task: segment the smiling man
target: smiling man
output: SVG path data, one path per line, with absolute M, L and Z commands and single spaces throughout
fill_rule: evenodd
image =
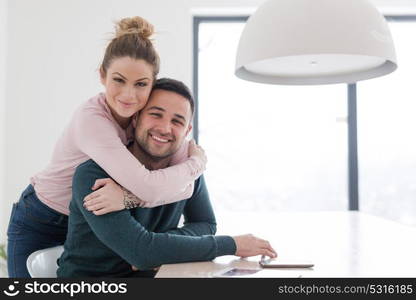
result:
M 159 164 L 166 166 L 169 162 L 172 155 L 177 151 L 192 128 L 190 123 L 190 119 L 193 114 L 193 102 L 185 101 L 186 97 L 185 92 L 179 93 L 180 89 L 178 89 L 174 92 L 159 88 L 162 87 L 167 88 L 168 84 L 172 85 L 172 82 L 159 80 L 156 85 L 149 100 L 149 104 L 143 110 L 139 117 L 136 128 L 135 137 L 135 145 L 132 149 L 132 153 L 141 161 L 151 164 L 151 169 L 157 169 L 161 168 Z M 159 122 L 169 113 L 170 122 Z M 154 165 L 157 160 L 158 164 Z
M 153 208 L 137 208 L 119 211 L 99 216 L 87 210 L 83 204 L 84 197 L 89 194 L 96 179 L 110 177 L 91 159 L 78 167 L 73 178 L 73 198 L 70 205 L 68 233 L 64 248 L 64 252 L 59 260 L 59 268 L 57 273 L 59 277 L 152 277 L 155 273 L 154 268 L 163 264 L 196 261 L 210 260 L 221 255 L 237 255 L 243 257 L 255 255 L 263 255 L 276 256 L 275 252 L 268 242 L 250 235 L 235 236 L 215 236 L 216 222 L 203 177 L 196 180 L 192 197 L 186 200 Z M 135 141 L 128 147 L 132 154 L 150 170 L 168 167 L 173 154 L 179 149 L 190 130 L 194 107 L 193 99 L 187 87 L 181 82 L 170 79 L 159 79 L 156 83 L 147 104 L 140 113 L 136 121 Z M 181 215 L 184 215 L 184 226 L 177 228 Z

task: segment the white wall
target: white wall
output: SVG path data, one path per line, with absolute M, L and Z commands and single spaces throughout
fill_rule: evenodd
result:
M 7 31 L 7 0 L 0 0 L 0 202 L 0 221 L 1 219 L 0 228 L 0 244 L 4 239 L 5 229 L 3 220 L 8 220 L 7 216 L 9 215 L 9 201 L 5 200 L 6 199 L 5 188 L 5 179 L 4 181 L 5 170 L 4 166 L 5 160 L 5 124 L 6 126 L 5 117 L 5 103 L 6 73 L 6 53 Z
M 1 150 L 0 159 L 4 157 L 6 177 L 0 179 L 0 191 L 4 191 L 1 197 L 0 243 L 4 240 L 11 204 L 18 199 L 20 193 L 29 182 L 30 176 L 45 167 L 49 160 L 54 144 L 75 108 L 81 103 L 101 90 L 98 79 L 97 69 L 100 63 L 104 48 L 113 31 L 113 21 L 125 16 L 140 15 L 154 24 L 158 33 L 155 38 L 162 62 L 160 75 L 177 78 L 191 85 L 192 75 L 192 16 L 191 11 L 195 8 L 233 9 L 256 8 L 263 0 L 123 0 L 8 0 L 0 0 L 0 65 L 4 66 L 7 49 L 6 88 L 4 93 L 4 81 L 0 73 L 0 113 L 5 110 L 5 118 L 0 116 L 5 125 L 5 137 L 0 133 Z M 413 0 L 373 0 L 377 4 L 384 6 L 393 4 L 397 6 L 415 5 Z M 7 15 L 7 30 L 4 20 Z M 0 72 L 5 68 L 0 67 Z
M 192 69 L 192 28 L 191 7 L 197 6 L 213 5 L 218 7 L 232 5 L 254 6 L 261 1 L 218 1 L 154 0 L 150 1 L 136 0 L 57 0 L 10 0 L 8 4 L 7 14 L 8 18 L 8 32 L 7 46 L 8 54 L 6 99 L 5 103 L 6 115 L 4 146 L 5 168 L 7 175 L 5 179 L 5 194 L 2 198 L 2 210 L 0 229 L 0 242 L 5 240 L 5 234 L 12 202 L 18 200 L 21 192 L 29 182 L 29 178 L 47 165 L 55 142 L 76 107 L 85 100 L 101 91 L 97 70 L 108 40 L 112 35 L 114 21 L 126 16 L 139 15 L 153 23 L 158 33 L 154 38 L 162 60 L 161 75 L 177 78 L 191 85 Z

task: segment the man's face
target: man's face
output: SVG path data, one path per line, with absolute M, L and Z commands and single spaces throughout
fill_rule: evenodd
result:
M 142 149 L 149 155 L 156 159 L 166 158 L 175 153 L 180 147 L 192 127 L 190 123 L 192 115 L 190 104 L 186 98 L 174 92 L 162 90 L 155 90 L 152 93 L 146 105 L 139 114 L 135 134 L 136 141 Z

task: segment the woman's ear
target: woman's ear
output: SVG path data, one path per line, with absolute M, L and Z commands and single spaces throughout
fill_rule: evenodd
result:
M 106 76 L 105 72 L 101 66 L 99 70 L 100 76 L 100 81 L 104 86 L 105 84 L 105 80 Z
M 132 117 L 132 124 L 133 128 L 136 128 L 137 124 L 137 121 L 139 112 L 136 112 Z

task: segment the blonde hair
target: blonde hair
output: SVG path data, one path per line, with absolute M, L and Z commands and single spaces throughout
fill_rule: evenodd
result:
M 134 59 L 141 59 L 145 61 L 153 67 L 153 75 L 156 79 L 160 66 L 159 57 L 150 38 L 154 32 L 154 26 L 141 17 L 136 16 L 129 18 L 124 18 L 117 22 L 115 26 L 115 37 L 111 40 L 106 49 L 105 54 L 100 69 L 102 75 L 105 75 L 113 59 L 124 57 L 130 57 Z

